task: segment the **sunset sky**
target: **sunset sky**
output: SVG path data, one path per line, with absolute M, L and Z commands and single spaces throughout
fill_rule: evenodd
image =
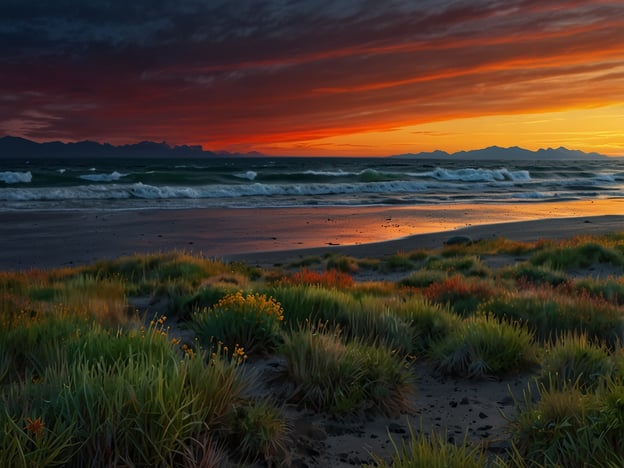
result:
M 562 146 L 612 155 L 624 155 L 624 2 L 620 0 L 424 0 L 400 1 L 346 0 L 152 0 L 110 1 L 3 0 L 0 4 L 0 135 L 21 136 L 39 141 L 87 139 L 118 144 L 149 140 L 180 144 L 201 144 L 206 150 L 259 151 L 274 155 L 384 155 L 440 149 L 451 152 L 491 146 L 520 146 L 531 149 Z

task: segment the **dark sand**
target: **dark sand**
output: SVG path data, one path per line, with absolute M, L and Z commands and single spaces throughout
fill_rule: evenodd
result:
M 279 264 L 305 256 L 333 251 L 364 257 L 380 257 L 414 249 L 438 247 L 452 235 L 463 234 L 476 239 L 500 236 L 523 241 L 624 230 L 624 204 L 619 201 L 605 201 L 601 203 L 580 203 L 521 205 L 457 205 L 440 207 L 398 208 L 387 207 L 347 208 L 154 210 L 131 212 L 0 212 L 0 270 L 23 270 L 78 265 L 132 254 L 180 250 L 220 259 L 242 261 L 259 265 Z

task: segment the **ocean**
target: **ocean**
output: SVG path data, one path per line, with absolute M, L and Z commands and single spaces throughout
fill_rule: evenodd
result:
M 510 204 L 622 198 L 624 194 L 624 159 L 545 161 L 509 161 L 431 160 L 392 158 L 242 158 L 220 159 L 209 158 L 182 160 L 124 160 L 116 159 L 76 160 L 36 160 L 28 161 L 0 160 L 0 211 L 113 210 L 179 209 L 192 208 L 252 208 L 332 206 L 414 206 L 467 203 L 486 204 Z

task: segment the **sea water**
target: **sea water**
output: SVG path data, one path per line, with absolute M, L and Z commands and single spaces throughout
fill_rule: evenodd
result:
M 624 159 L 545 161 L 506 161 L 435 160 L 384 158 L 205 158 L 207 159 L 145 160 L 98 159 L 94 160 L 36 160 L 28 161 L 0 160 L 0 210 L 127 210 L 205 208 L 251 208 L 329 206 L 413 206 L 467 203 L 530 203 L 622 198 L 624 185 Z

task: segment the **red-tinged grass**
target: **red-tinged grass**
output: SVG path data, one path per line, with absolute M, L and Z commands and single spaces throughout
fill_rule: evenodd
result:
M 465 277 L 459 275 L 455 275 L 440 282 L 432 283 L 423 291 L 426 298 L 433 302 L 441 304 L 448 304 L 457 313 L 461 315 L 466 316 L 473 314 L 477 309 L 481 303 L 485 302 L 495 295 L 496 290 L 489 282 Z
M 615 345 L 624 338 L 624 324 L 620 307 L 612 304 L 599 297 L 594 297 L 583 291 L 578 292 L 570 289 L 567 284 L 560 287 L 554 288 L 545 286 L 517 291 L 503 292 L 481 305 L 480 312 L 490 313 L 502 318 L 520 321 L 528 326 L 535 334 L 537 339 L 544 342 L 566 332 L 574 332 L 578 334 L 586 334 L 589 339 L 605 342 L 611 346 Z
M 355 283 L 351 275 L 337 269 L 331 269 L 320 272 L 304 268 L 299 271 L 287 276 L 282 277 L 279 284 L 284 285 L 306 285 L 317 286 L 326 288 L 347 289 L 353 287 Z

